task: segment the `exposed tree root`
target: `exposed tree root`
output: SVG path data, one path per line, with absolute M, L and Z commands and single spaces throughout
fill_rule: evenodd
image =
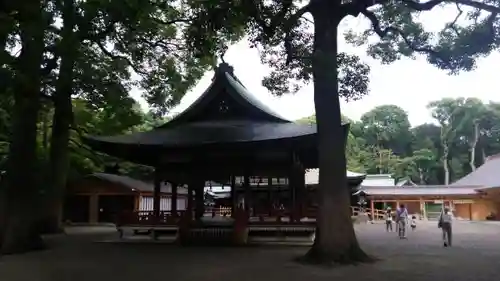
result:
M 45 243 L 44 242 L 41 237 L 37 236 L 38 237 L 32 237 L 30 241 L 26 242 L 27 241 L 19 241 L 18 243 L 14 242 L 4 243 L 4 245 L 0 245 L 0 255 L 4 255 L 19 254 L 35 251 L 45 250 L 47 248 Z
M 362 263 L 375 263 L 378 259 L 367 254 L 357 245 L 351 247 L 348 251 L 344 252 L 330 251 L 322 249 L 318 247 L 313 246 L 304 256 L 298 258 L 297 261 L 304 264 L 315 265 L 329 266 L 344 265 L 356 265 Z
M 37 226 L 33 224 L 32 220 L 26 218 L 22 216 L 14 217 L 14 216 L 9 218 L 10 224 L 4 224 L 2 235 L 2 239 L 0 242 L 0 254 L 4 255 L 17 254 L 46 249 L 46 245 L 43 240 L 38 231 Z

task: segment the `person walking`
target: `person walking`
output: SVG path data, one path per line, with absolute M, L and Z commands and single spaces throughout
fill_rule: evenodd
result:
M 398 209 L 396 217 L 396 221 L 398 229 L 398 234 L 400 239 L 406 239 L 406 232 L 408 217 L 408 212 L 404 204 L 401 204 Z
M 452 225 L 453 215 L 449 208 L 445 207 L 441 213 L 439 219 L 438 223 L 438 227 L 441 228 L 442 232 L 443 246 L 445 247 L 452 246 Z
M 386 230 L 388 232 L 392 232 L 393 230 L 393 224 L 392 211 L 390 207 L 388 207 L 385 214 Z

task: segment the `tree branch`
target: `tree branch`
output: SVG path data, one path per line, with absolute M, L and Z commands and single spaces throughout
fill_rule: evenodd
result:
M 77 148 L 83 149 L 84 150 L 90 153 L 90 155 L 94 158 L 93 160 L 100 163 L 100 164 L 104 164 L 105 162 L 100 156 L 100 154 L 83 144 L 71 138 L 69 138 L 69 143 L 71 143 Z M 82 155 L 75 149 L 73 149 L 73 152 L 82 156 L 90 156 L 88 155 Z
M 458 12 L 456 16 L 453 21 L 448 24 L 447 23 L 447 28 L 453 30 L 457 36 L 459 35 L 459 31 L 456 29 L 455 25 L 456 23 L 462 15 L 463 14 L 463 10 L 461 9 L 460 4 L 456 3 L 456 8 Z
M 107 50 L 105 46 L 100 42 L 96 41 L 98 42 L 94 42 L 100 49 L 103 53 L 109 57 L 114 60 L 122 60 L 126 62 L 135 72 L 139 74 L 146 75 L 147 73 L 141 70 L 128 58 L 127 57 L 113 54 L 111 51 Z
M 152 17 L 151 20 L 156 23 L 158 24 L 165 25 L 169 25 L 179 23 L 189 23 L 197 19 L 197 17 L 189 18 L 182 18 L 171 20 L 166 21 L 158 18 Z
M 108 23 L 104 29 L 103 31 L 99 32 L 93 34 L 88 31 L 93 29 L 88 28 L 87 24 L 83 24 L 79 25 L 81 29 L 78 33 L 79 40 L 83 41 L 84 40 L 89 40 L 93 42 L 101 41 L 104 39 L 115 30 L 115 26 L 116 22 L 112 21 L 113 22 Z
M 500 7 L 484 3 L 471 0 L 454 0 L 450 1 L 442 0 L 430 0 L 426 2 L 419 2 L 415 0 L 402 0 L 400 1 L 410 8 L 416 11 L 430 11 L 435 7 L 443 3 L 447 3 L 451 2 L 464 5 L 493 13 L 500 13 Z M 350 2 L 342 5 L 342 16 L 353 15 L 351 16 L 357 17 L 361 13 L 369 8 L 379 4 L 382 5 L 390 1 L 388 0 L 354 0 Z
M 287 54 L 286 63 L 288 66 L 290 63 L 294 58 L 293 56 L 292 43 L 293 38 L 292 37 L 292 32 L 293 28 L 297 25 L 300 19 L 305 13 L 310 12 L 310 8 L 309 4 L 304 6 L 298 10 L 288 18 L 284 25 L 285 38 L 284 39 L 284 46 Z
M 428 47 L 417 46 L 414 42 L 410 40 L 404 32 L 396 27 L 390 26 L 384 29 L 381 29 L 380 22 L 374 13 L 367 10 L 361 11 L 361 13 L 371 21 L 374 32 L 381 38 L 385 37 L 391 33 L 399 35 L 407 45 L 411 49 L 416 52 L 428 54 L 440 59 L 443 63 L 448 64 L 447 60 L 438 52 Z
M 418 2 L 411 0 L 403 0 L 403 2 L 409 7 L 417 11 L 428 11 L 432 9 L 438 5 L 447 1 L 441 0 L 432 0 L 425 2 Z M 479 9 L 493 13 L 500 13 L 500 7 L 498 7 L 484 3 L 471 0 L 453 0 L 452 2 L 465 5 L 471 7 Z

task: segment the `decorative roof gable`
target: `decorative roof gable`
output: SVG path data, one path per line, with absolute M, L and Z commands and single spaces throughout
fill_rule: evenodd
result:
M 235 77 L 233 68 L 226 63 L 221 63 L 216 70 L 210 86 L 202 93 L 200 97 L 196 100 L 185 110 L 176 116 L 171 120 L 158 128 L 169 128 L 188 123 L 212 120 L 244 120 L 262 122 L 289 123 L 290 121 L 285 119 L 261 102 L 243 86 L 239 80 Z

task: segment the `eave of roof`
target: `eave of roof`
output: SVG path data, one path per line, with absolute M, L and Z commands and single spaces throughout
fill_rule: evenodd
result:
M 306 185 L 314 185 L 318 184 L 319 180 L 319 169 L 308 169 L 306 172 L 305 177 L 305 181 Z M 366 175 L 361 173 L 357 173 L 349 171 L 347 171 L 346 174 L 348 180 L 360 180 L 360 181 L 364 179 Z
M 105 173 L 94 173 L 87 176 L 87 177 L 96 178 L 100 180 L 121 185 L 121 186 L 129 188 L 131 191 L 148 192 L 152 192 L 154 189 L 154 184 L 135 179 L 127 176 Z M 161 188 L 161 193 L 171 193 L 171 188 L 170 184 L 162 183 Z M 184 188 L 178 188 L 178 194 L 187 194 L 187 190 Z
M 476 195 L 481 193 L 476 189 L 478 188 L 468 186 L 464 187 L 460 187 L 442 186 L 438 185 L 432 186 L 412 186 L 408 187 L 390 186 L 364 186 L 356 193 L 363 193 L 369 196 L 440 196 L 463 195 Z
M 500 154 L 488 157 L 484 164 L 479 167 L 474 171 L 470 173 L 464 177 L 451 184 L 451 186 L 457 186 L 455 187 L 464 186 L 477 186 L 483 189 L 493 188 L 500 187 L 500 177 L 498 172 L 500 171 Z
M 209 121 L 186 124 L 185 126 L 166 129 L 157 129 L 152 131 L 116 136 L 92 137 L 86 137 L 86 142 L 92 146 L 99 143 L 135 145 L 158 146 L 169 148 L 189 147 L 214 144 L 222 144 L 252 142 L 270 140 L 289 139 L 307 136 L 311 136 L 316 134 L 316 126 L 309 124 L 283 123 L 258 123 L 246 121 Z

